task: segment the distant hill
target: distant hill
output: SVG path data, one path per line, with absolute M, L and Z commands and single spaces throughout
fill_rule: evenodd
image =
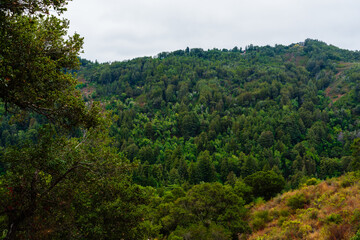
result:
M 118 117 L 110 134 L 116 139 L 118 148 L 131 160 L 137 160 L 149 170 L 145 173 L 140 169 L 134 173 L 134 180 L 141 185 L 155 186 L 186 182 L 197 183 L 208 179 L 190 177 L 190 166 L 192 161 L 196 170 L 200 154 L 208 154 L 214 181 L 225 182 L 230 172 L 234 173 L 236 177 L 245 177 L 260 170 L 273 169 L 286 178 L 289 188 L 297 187 L 303 179 L 311 177 L 323 178 L 337 176 L 352 169 L 351 158 L 353 141 L 360 136 L 359 116 L 360 112 L 360 52 L 344 50 L 317 40 L 308 39 L 302 42 L 285 46 L 281 45 L 260 47 L 251 45 L 243 49 L 236 48 L 219 50 L 188 49 L 161 53 L 155 58 L 145 57 L 122 62 L 102 63 L 93 62 L 81 59 L 82 66 L 78 74 L 82 82 L 79 86 L 85 94 L 86 99 L 100 100 Z M 161 169 L 162 173 L 160 178 L 153 173 Z M 170 180 L 170 171 L 174 174 L 174 179 Z

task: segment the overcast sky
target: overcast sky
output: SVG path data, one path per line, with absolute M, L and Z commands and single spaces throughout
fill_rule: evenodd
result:
M 181 49 L 199 47 L 205 49 L 243 47 L 250 44 L 262 46 L 280 44 L 286 45 L 303 41 L 307 38 L 317 39 L 342 48 L 354 50 L 360 50 L 360 0 L 354 0 L 126 0 L 74 0 L 68 4 L 68 11 L 64 16 L 70 20 L 70 33 L 75 31 L 85 38 L 84 52 L 81 56 L 90 60 L 97 60 L 101 62 L 125 60 L 145 56 L 154 56 L 161 52 Z

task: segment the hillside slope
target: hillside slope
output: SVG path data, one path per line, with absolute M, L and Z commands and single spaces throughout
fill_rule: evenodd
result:
M 319 183 L 314 180 L 307 181 L 309 183 L 298 190 L 288 192 L 275 198 L 268 202 L 256 204 L 251 211 L 250 222 L 253 232 L 247 239 L 251 240 L 260 239 L 312 239 L 316 240 L 327 239 L 360 239 L 360 232 L 356 232 L 360 229 L 360 174 L 358 172 L 348 174 L 339 178 L 323 181 Z M 357 233 L 356 237 L 353 237 Z
M 107 104 L 106 109 L 111 110 L 117 119 L 110 131 L 117 143 L 117 147 L 132 161 L 140 161 L 139 170 L 134 172 L 134 181 L 144 186 L 165 186 L 171 184 L 188 182 L 196 184 L 202 181 L 216 181 L 225 182 L 232 171 L 238 177 L 245 177 L 258 171 L 272 169 L 282 175 L 287 181 L 290 187 L 296 187 L 304 177 L 315 177 L 322 178 L 338 176 L 352 169 L 351 158 L 351 146 L 354 140 L 360 136 L 360 53 L 341 49 L 316 40 L 308 39 L 304 42 L 285 46 L 266 47 L 249 46 L 245 49 L 219 50 L 186 49 L 168 53 L 161 53 L 156 57 L 139 58 L 128 61 L 98 64 L 82 59 L 82 67 L 78 74 L 79 78 L 87 80 L 87 84 L 81 83 L 87 99 L 99 100 Z M 210 172 L 207 177 L 195 172 L 208 171 L 201 168 L 198 160 L 205 157 L 208 161 Z

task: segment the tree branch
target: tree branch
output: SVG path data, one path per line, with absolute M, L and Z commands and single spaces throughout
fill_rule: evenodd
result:
M 87 133 L 86 129 L 84 132 L 82 141 L 78 142 L 80 143 L 76 145 L 75 148 L 76 149 L 82 144 L 85 142 L 88 136 Z
M 58 184 L 64 179 L 65 179 L 67 175 L 77 168 L 82 166 L 79 165 L 75 165 L 69 169 L 61 176 L 51 184 L 51 185 L 46 191 L 41 194 L 41 196 L 42 196 L 48 193 Z
M 86 168 L 86 167 L 82 165 L 86 165 L 90 166 L 94 164 L 88 163 L 83 163 L 79 162 L 75 164 L 69 169 L 61 176 L 53 182 L 49 188 L 41 194 L 40 193 L 40 197 L 48 193 L 59 184 L 62 180 L 66 178 L 66 176 L 76 169 L 82 167 L 82 168 Z

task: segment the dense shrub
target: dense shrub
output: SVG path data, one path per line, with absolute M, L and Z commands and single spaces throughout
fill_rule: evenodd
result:
M 299 193 L 295 195 L 290 197 L 287 201 L 287 206 L 295 210 L 295 209 L 304 208 L 305 204 L 309 203 L 308 202 L 308 201 L 303 193 Z
M 244 180 L 245 183 L 253 188 L 253 193 L 255 197 L 264 197 L 265 201 L 273 197 L 283 189 L 285 185 L 285 181 L 283 177 L 273 171 L 259 171 L 247 177 Z

